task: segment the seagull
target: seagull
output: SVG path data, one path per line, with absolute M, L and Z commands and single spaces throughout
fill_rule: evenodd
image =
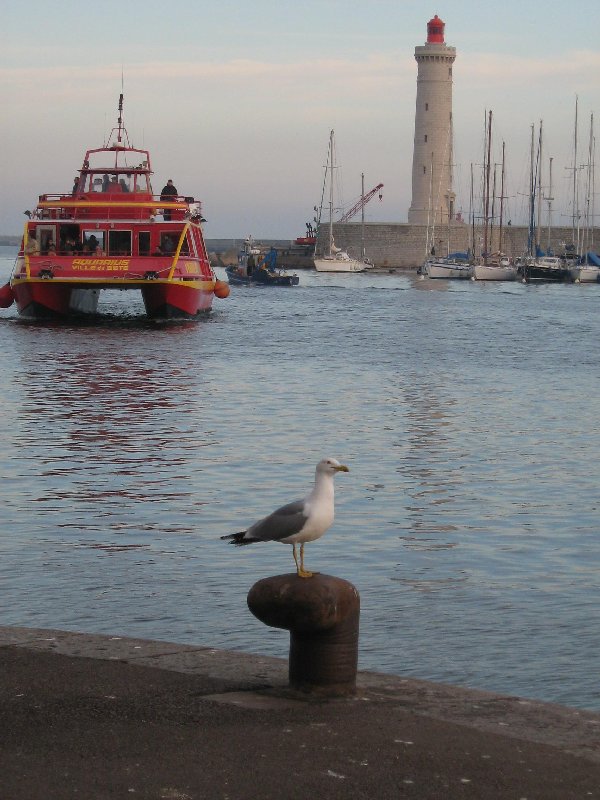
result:
M 337 472 L 349 472 L 348 467 L 331 457 L 320 460 L 316 467 L 314 488 L 303 500 L 292 502 L 281 507 L 243 531 L 220 537 L 238 547 L 265 541 L 276 541 L 292 545 L 294 559 L 298 576 L 302 578 L 310 578 L 314 573 L 304 570 L 304 543 L 318 539 L 325 534 L 334 521 L 334 478 Z M 296 544 L 300 544 L 300 563 L 297 556 Z

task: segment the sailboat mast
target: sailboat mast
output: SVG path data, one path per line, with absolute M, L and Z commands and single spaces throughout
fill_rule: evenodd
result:
M 593 217 L 591 213 L 591 204 L 593 196 L 593 188 L 592 184 L 593 170 L 593 146 L 594 142 L 593 131 L 593 112 L 590 119 L 589 147 L 588 152 L 587 177 L 586 202 L 586 227 L 585 231 L 586 237 L 586 245 L 584 249 L 585 260 L 587 264 L 587 252 L 592 249 L 592 243 L 591 239 L 593 230 Z
M 470 255 L 473 259 L 475 255 L 475 225 L 474 202 L 474 185 L 473 164 L 471 161 L 470 170 L 470 198 L 469 217 L 471 228 L 471 250 Z
M 333 177 L 334 163 L 334 131 L 331 129 L 330 136 L 330 156 L 329 160 L 330 174 L 330 187 L 329 210 L 329 240 L 328 255 L 331 256 L 333 247 L 333 187 L 334 181 Z
M 536 238 L 536 256 L 537 254 L 537 250 L 541 243 L 541 217 L 542 195 L 542 167 L 543 163 L 542 158 L 543 136 L 543 121 L 540 119 L 539 130 L 537 172 L 537 192 L 538 196 L 537 215 Z
M 498 247 L 500 255 L 502 254 L 502 249 L 503 241 L 502 243 L 503 231 L 503 206 L 504 196 L 505 174 L 505 143 L 503 140 L 502 145 L 502 153 L 501 176 L 500 203 L 499 230 L 499 242 Z
M 366 254 L 365 249 L 364 227 L 365 221 L 365 214 L 364 209 L 365 205 L 364 198 L 364 173 L 361 173 L 361 199 L 362 203 L 361 208 L 361 251 L 363 262 Z
M 590 250 L 594 251 L 594 236 L 595 214 L 595 138 L 593 134 L 593 112 L 591 118 L 591 131 L 590 135 L 591 143 L 591 158 L 590 181 L 591 203 L 591 207 L 590 228 L 591 232 L 590 243 Z
M 425 259 L 426 260 L 432 252 L 434 240 L 435 220 L 433 220 L 433 225 L 431 219 L 433 203 L 433 164 L 434 152 L 431 153 L 430 176 L 429 199 L 428 207 L 427 228 Z
M 552 192 L 552 175 L 553 159 L 554 158 L 550 157 L 549 162 L 549 185 L 547 201 L 548 205 L 548 214 L 547 237 L 547 252 L 550 253 L 550 238 L 552 223 L 552 203 L 553 199 Z
M 573 227 L 571 234 L 573 240 L 573 244 L 579 244 L 578 240 L 579 236 L 575 236 L 577 225 L 577 231 L 579 228 L 579 212 L 577 198 L 577 115 L 579 98 L 575 94 L 575 129 L 573 133 Z
M 535 204 L 535 193 L 534 170 L 534 124 L 531 124 L 531 131 L 530 156 L 530 186 L 529 209 L 529 214 L 528 249 L 528 255 L 533 257 L 534 253 L 533 243 L 534 235 L 534 222 L 535 218 L 534 214 Z
M 487 264 L 488 252 L 488 237 L 489 213 L 490 172 L 491 150 L 491 138 L 492 116 L 492 112 L 490 109 L 488 117 L 487 138 L 487 152 L 485 172 L 485 187 L 484 210 L 484 252 L 483 254 L 484 264 Z

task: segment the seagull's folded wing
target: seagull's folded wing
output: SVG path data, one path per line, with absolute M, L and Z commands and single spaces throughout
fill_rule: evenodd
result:
M 283 539 L 298 533 L 304 526 L 307 520 L 304 501 L 296 501 L 283 506 L 250 527 L 247 532 L 247 538 L 252 538 L 263 541 L 275 541 Z

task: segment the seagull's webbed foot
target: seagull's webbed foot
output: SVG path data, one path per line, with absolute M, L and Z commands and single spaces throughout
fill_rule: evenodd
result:
M 296 561 L 297 571 L 298 576 L 302 578 L 309 578 L 318 573 L 311 572 L 304 569 L 304 543 L 301 543 L 300 548 L 300 565 L 298 566 L 294 548 L 294 557 Z

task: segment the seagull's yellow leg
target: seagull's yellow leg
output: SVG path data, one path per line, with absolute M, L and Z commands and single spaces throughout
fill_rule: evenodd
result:
M 300 575 L 300 567 L 298 563 L 297 555 L 296 550 L 296 545 L 297 544 L 293 543 L 293 555 L 295 563 L 296 564 L 297 574 Z
M 300 548 L 300 566 L 298 572 L 299 577 L 306 578 L 312 577 L 314 573 L 304 570 L 304 543 L 301 543 Z

